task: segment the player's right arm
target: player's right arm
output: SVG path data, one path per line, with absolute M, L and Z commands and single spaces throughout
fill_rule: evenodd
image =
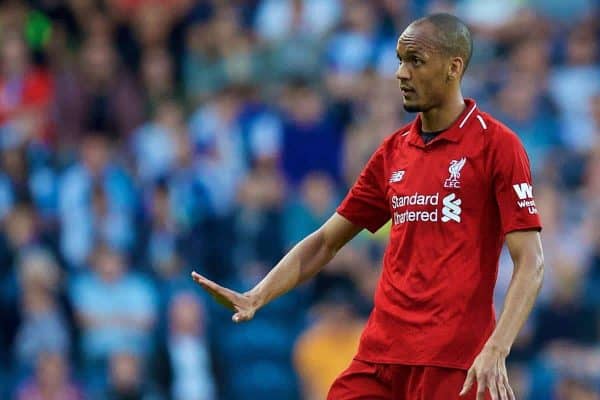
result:
M 217 301 L 235 312 L 232 318 L 235 323 L 252 319 L 257 310 L 276 298 L 286 293 L 316 275 L 337 253 L 344 245 L 363 229 L 336 212 L 318 230 L 309 235 L 290 250 L 270 272 L 252 289 L 245 293 L 239 293 L 221 286 L 195 272 L 192 273 L 193 280 L 210 293 Z
M 372 156 L 351 189 L 334 214 L 316 231 L 309 235 L 290 250 L 272 270 L 251 290 L 242 294 L 223 287 L 196 273 L 192 273 L 193 279 L 213 296 L 218 302 L 234 311 L 233 322 L 250 320 L 258 309 L 316 275 L 335 255 L 345 244 L 364 228 L 374 233 L 390 219 L 390 213 L 386 198 L 384 164 L 385 145 L 382 145 Z

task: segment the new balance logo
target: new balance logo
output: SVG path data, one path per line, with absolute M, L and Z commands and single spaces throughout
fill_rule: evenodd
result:
M 404 170 L 401 170 L 393 172 L 389 180 L 390 183 L 394 183 L 399 182 L 401 181 L 405 173 L 405 171 Z
M 443 222 L 454 221 L 460 224 L 461 220 L 460 215 L 462 211 L 460 206 L 462 202 L 460 198 L 459 200 L 454 193 L 452 193 L 443 198 L 442 218 L 441 218 Z
M 515 192 L 520 200 L 530 199 L 533 198 L 532 187 L 531 185 L 525 182 L 524 183 L 516 184 L 513 185 Z

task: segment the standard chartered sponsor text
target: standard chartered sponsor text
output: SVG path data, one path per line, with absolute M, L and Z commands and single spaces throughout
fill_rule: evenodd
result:
M 393 224 L 402 224 L 408 222 L 422 221 L 423 222 L 438 222 L 438 211 L 437 206 L 439 203 L 439 193 L 425 195 L 417 192 L 411 195 L 393 195 L 391 198 L 391 204 L 393 211 Z M 402 210 L 397 210 L 408 206 L 436 206 L 435 210 L 412 210 L 408 209 Z
M 433 205 L 437 206 L 439 202 L 439 193 L 428 195 L 420 194 L 417 192 L 411 195 L 405 195 L 401 196 L 393 195 L 391 199 L 392 203 L 392 208 L 395 209 L 405 206 L 410 205 Z
M 413 211 L 407 210 L 403 212 L 399 212 L 395 211 L 393 215 L 394 224 L 402 224 L 408 222 L 422 221 L 423 222 L 438 222 L 438 209 L 431 211 Z

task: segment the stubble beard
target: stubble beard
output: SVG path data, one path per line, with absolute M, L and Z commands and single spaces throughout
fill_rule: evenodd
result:
M 403 105 L 404 110 L 410 113 L 415 113 L 424 111 L 424 109 L 422 106 L 416 105 L 407 105 L 405 102 Z

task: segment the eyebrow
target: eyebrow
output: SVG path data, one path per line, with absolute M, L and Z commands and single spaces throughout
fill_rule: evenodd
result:
M 414 50 L 410 49 L 412 50 L 407 50 L 405 54 L 406 56 L 415 55 L 421 57 L 425 57 L 425 55 L 422 51 L 418 50 Z M 399 60 L 401 58 L 400 54 L 396 49 L 396 56 Z

